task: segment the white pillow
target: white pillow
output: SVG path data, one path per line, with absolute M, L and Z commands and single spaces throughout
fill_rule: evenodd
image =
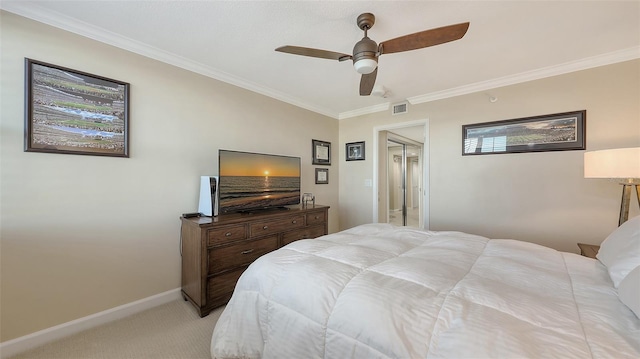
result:
M 602 242 L 596 258 L 606 266 L 615 287 L 618 288 L 620 283 L 629 272 L 640 265 L 640 215 L 627 221 L 615 230 Z
M 618 295 L 620 300 L 628 307 L 633 311 L 638 318 L 640 318 L 640 266 L 638 266 L 629 273 L 620 283 L 618 290 Z

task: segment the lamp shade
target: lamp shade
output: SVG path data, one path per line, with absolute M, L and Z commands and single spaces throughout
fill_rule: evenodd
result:
M 584 178 L 601 178 L 624 179 L 640 179 L 640 147 L 634 148 L 626 148 L 591 151 L 584 153 Z
M 375 60 L 366 58 L 358 59 L 354 64 L 355 71 L 361 74 L 369 74 L 373 72 L 376 68 L 377 67 L 377 63 Z

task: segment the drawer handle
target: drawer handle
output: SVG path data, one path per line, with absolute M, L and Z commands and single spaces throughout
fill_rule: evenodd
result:
M 232 235 L 232 233 L 231 232 L 227 232 L 226 234 L 225 232 L 225 236 L 228 237 Z
M 266 226 L 265 224 L 263 227 L 263 230 L 267 230 L 268 228 L 267 224 Z
M 315 216 L 315 219 L 319 219 L 319 216 Z
M 240 253 L 242 254 L 249 254 L 253 252 L 255 250 L 253 249 L 247 249 L 249 250 L 245 250 Z
M 293 220 L 292 223 L 292 224 L 296 224 L 297 222 L 297 220 Z

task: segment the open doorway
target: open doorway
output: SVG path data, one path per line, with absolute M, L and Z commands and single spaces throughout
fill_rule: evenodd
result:
M 389 223 L 427 229 L 429 228 L 428 178 L 428 120 L 422 120 L 409 123 L 392 125 L 374 128 L 374 214 L 374 222 L 383 223 Z
M 414 144 L 391 133 L 387 142 L 388 190 L 388 223 L 400 226 L 421 227 L 420 215 L 421 207 L 421 192 L 422 188 L 421 181 L 422 175 L 421 144 Z

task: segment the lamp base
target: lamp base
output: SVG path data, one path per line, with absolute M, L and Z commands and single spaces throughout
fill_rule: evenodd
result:
M 619 222 L 619 226 L 628 220 L 629 211 L 631 196 L 632 187 L 635 187 L 636 195 L 640 206 L 640 192 L 639 188 L 640 184 L 632 183 L 620 183 L 623 185 L 622 198 L 620 210 Z

